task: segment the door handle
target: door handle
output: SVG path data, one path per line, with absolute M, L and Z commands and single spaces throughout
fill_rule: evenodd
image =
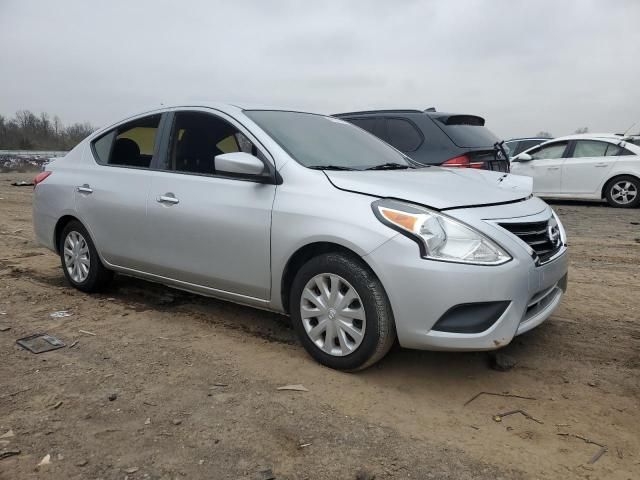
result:
M 78 186 L 76 187 L 76 191 L 83 193 L 89 194 L 93 193 L 93 191 L 90 187 L 89 184 L 83 184 L 82 186 Z
M 559 167 L 548 167 L 548 170 L 558 170 L 561 168 Z
M 178 204 L 179 203 L 179 199 L 172 195 L 161 195 L 156 198 L 156 201 L 159 203 Z
M 601 168 L 606 167 L 609 165 L 605 163 L 598 163 L 600 164 L 595 164 L 596 169 L 597 168 Z

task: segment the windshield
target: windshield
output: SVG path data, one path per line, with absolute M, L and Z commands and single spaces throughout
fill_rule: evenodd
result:
M 313 168 L 360 170 L 398 165 L 402 168 L 414 168 L 405 156 L 371 134 L 345 121 L 331 117 L 306 113 L 282 111 L 251 110 L 243 112 L 268 134 L 296 161 L 306 167 Z

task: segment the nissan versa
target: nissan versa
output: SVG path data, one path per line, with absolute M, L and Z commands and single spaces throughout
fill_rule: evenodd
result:
M 406 348 L 444 350 L 486 350 L 500 347 L 548 318 L 560 302 L 567 285 L 566 237 L 558 217 L 546 203 L 533 196 L 530 178 L 483 170 L 418 167 L 408 157 L 362 129 L 338 118 L 294 111 L 240 108 L 232 105 L 202 104 L 167 107 L 133 116 L 92 134 L 64 157 L 53 162 L 35 180 L 34 221 L 37 240 L 60 255 L 64 274 L 72 286 L 89 293 L 104 287 L 116 271 L 193 292 L 289 314 L 304 347 L 319 363 L 342 370 L 360 370 L 383 358 L 396 339 Z

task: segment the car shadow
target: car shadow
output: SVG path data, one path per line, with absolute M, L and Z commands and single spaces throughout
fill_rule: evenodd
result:
M 151 311 L 172 311 L 193 319 L 239 331 L 260 339 L 302 348 L 287 316 L 212 298 L 189 293 L 136 278 L 117 275 L 108 291 L 104 295 L 138 312 Z M 424 351 L 403 349 L 397 343 L 384 359 L 372 367 L 358 374 L 370 381 L 402 389 L 411 388 L 402 385 L 412 379 L 421 380 L 419 384 L 439 385 L 443 387 L 452 386 L 486 376 L 489 370 L 491 352 L 458 352 Z M 520 355 L 535 354 L 535 347 L 526 345 L 541 339 L 530 331 L 499 351 L 519 359 Z M 308 362 L 313 362 L 310 356 Z

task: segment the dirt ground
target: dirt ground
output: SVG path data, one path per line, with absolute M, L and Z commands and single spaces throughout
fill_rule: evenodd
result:
M 31 187 L 11 187 L 9 181 L 32 178 L 32 174 L 1 174 L 0 189 L 0 479 L 48 478 L 57 479 L 364 479 L 409 478 L 420 479 L 577 478 L 640 479 L 640 210 L 616 210 L 592 203 L 554 203 L 568 230 L 571 260 L 569 290 L 559 311 L 543 325 L 516 339 L 503 351 L 517 359 L 517 367 L 505 373 L 489 369 L 486 353 L 444 353 L 395 350 L 375 367 L 358 374 L 339 373 L 316 364 L 297 343 L 286 317 L 184 293 L 158 285 L 119 276 L 104 295 L 86 295 L 67 286 L 56 255 L 34 244 L 31 220 Z M 61 338 L 68 347 L 35 356 L 16 345 L 16 339 L 43 331 Z M 466 402 L 482 391 L 523 396 L 534 399 L 482 395 L 465 406 Z M 302 383 L 309 392 L 279 391 L 277 386 Z M 516 413 L 496 421 L 494 415 L 518 409 L 526 411 L 532 419 Z M 66 309 L 72 316 L 52 319 L 50 313 Z M 21 453 L 3 458 L 3 453 L 17 450 Z M 607 451 L 592 464 L 601 447 Z M 37 465 L 48 454 L 49 465 Z

